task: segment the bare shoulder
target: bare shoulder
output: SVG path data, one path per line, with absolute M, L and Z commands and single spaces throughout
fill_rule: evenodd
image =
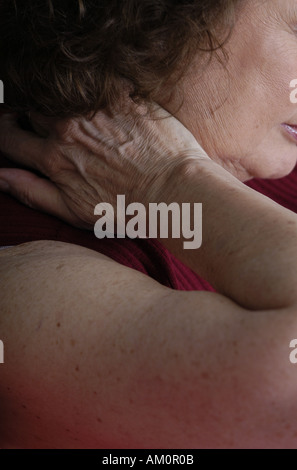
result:
M 0 448 L 152 448 L 243 447 L 289 445 L 296 443 L 297 426 L 294 419 L 297 408 L 292 402 L 289 416 L 287 412 L 287 397 L 296 396 L 297 381 L 289 360 L 288 344 L 296 325 L 296 312 L 262 312 L 256 314 L 243 309 L 222 295 L 205 292 L 177 292 L 162 286 L 149 277 L 88 249 L 64 243 L 45 241 L 25 244 L 0 252 L 0 335 L 5 351 L 5 363 L 0 365 L 1 421 Z M 268 426 L 263 432 L 259 420 L 264 412 Z
M 0 250 L 0 257 L 3 263 L 7 259 L 13 260 L 14 258 L 29 257 L 39 257 L 49 256 L 52 258 L 57 258 L 65 256 L 90 256 L 104 260 L 110 260 L 109 258 L 93 250 L 74 244 L 50 240 L 39 240 L 13 246 Z
M 60 324 L 59 317 L 68 318 L 68 326 L 75 323 L 73 316 L 76 315 L 76 322 L 81 321 L 82 331 L 88 332 L 87 321 L 96 321 L 99 325 L 112 310 L 114 316 L 119 316 L 118 321 L 132 312 L 143 312 L 150 308 L 170 291 L 149 277 L 133 269 L 126 267 L 99 253 L 83 247 L 66 243 L 51 241 L 37 241 L 6 249 L 1 252 L 0 275 L 2 289 L 0 301 L 0 324 L 4 321 L 6 313 L 14 311 L 16 315 L 25 316 L 26 320 L 24 327 L 32 327 L 39 322 L 41 317 L 50 319 L 55 315 L 58 319 L 56 323 Z
M 9 283 L 10 288 L 17 287 L 21 281 L 22 285 L 26 284 L 27 288 L 36 289 L 37 283 L 41 289 L 44 282 L 45 288 L 50 290 L 50 285 L 56 286 L 57 282 L 61 288 L 61 281 L 63 281 L 63 288 L 72 290 L 78 282 L 85 289 L 96 287 L 97 292 L 102 288 L 106 292 L 115 287 L 118 283 L 130 285 L 133 280 L 148 285 L 150 290 L 155 289 L 168 290 L 152 279 L 132 269 L 122 265 L 102 254 L 88 248 L 68 243 L 47 240 L 26 243 L 5 249 L 0 251 L 0 269 L 2 286 L 5 287 L 5 283 Z
M 161 304 L 163 295 L 167 290 L 148 277 L 117 263 L 105 256 L 79 246 L 51 241 L 39 241 L 21 245 L 0 251 L 0 272 L 1 287 L 0 306 L 0 338 L 4 343 L 5 363 L 0 365 L 0 393 L 6 408 L 0 407 L 0 419 L 3 425 L 0 431 L 0 448 L 27 447 L 31 448 L 46 447 L 108 447 L 120 434 L 121 421 L 127 410 L 126 389 L 134 387 L 133 382 L 139 376 L 141 357 L 137 352 L 147 332 L 148 325 L 144 318 Z

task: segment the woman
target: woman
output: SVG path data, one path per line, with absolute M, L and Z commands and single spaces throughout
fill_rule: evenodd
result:
M 11 110 L 30 111 L 35 134 L 21 129 L 14 115 L 4 115 L 1 120 L 0 148 L 14 160 L 47 176 L 46 180 L 26 170 L 1 168 L 2 188 L 35 208 L 45 210 L 75 225 L 93 229 L 95 206 L 102 201 L 114 204 L 117 194 L 126 194 L 128 202 L 203 203 L 203 244 L 199 250 L 183 250 L 183 239 L 165 238 L 158 242 L 211 284 L 217 292 L 184 292 L 170 288 L 103 255 L 106 240 L 100 241 L 100 253 L 72 244 L 43 241 L 12 247 L 0 253 L 2 287 L 0 329 L 5 348 L 5 364 L 1 366 L 2 400 L 2 447 L 200 448 L 211 447 L 296 447 L 296 373 L 289 359 L 289 342 L 296 336 L 297 216 L 241 183 L 252 177 L 281 177 L 292 171 L 296 163 L 295 127 L 297 122 L 297 108 L 290 100 L 290 83 L 297 75 L 296 9 L 294 0 L 249 1 L 219 2 L 175 2 L 109 2 L 102 11 L 90 2 L 79 1 L 79 15 L 67 9 L 61 1 L 46 12 L 28 7 L 13 14 L 9 6 L 1 7 L 11 20 L 4 32 L 7 41 L 1 51 L 5 95 Z M 102 45 L 95 53 L 93 37 Z M 17 54 L 21 40 L 24 44 L 20 58 Z M 125 241 L 118 240 L 117 247 L 120 252 Z M 225 39 L 224 49 L 214 47 Z M 93 109 L 96 113 L 91 120 L 86 118 Z

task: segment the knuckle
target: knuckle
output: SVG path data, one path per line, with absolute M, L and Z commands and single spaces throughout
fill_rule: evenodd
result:
M 30 208 L 35 208 L 34 201 L 33 203 L 33 198 L 31 193 L 30 188 L 26 187 L 27 188 L 23 188 L 19 194 L 18 192 L 18 197 L 19 199 L 22 203 Z
M 56 126 L 56 132 L 58 136 L 63 142 L 68 143 L 72 143 L 74 142 L 79 130 L 79 124 L 77 120 L 73 119 L 69 119 L 65 120 L 57 121 Z
M 49 153 L 46 157 L 46 159 L 44 163 L 45 164 L 45 168 L 46 176 L 52 176 L 55 172 L 57 168 L 57 164 L 55 155 L 53 153 Z
M 59 170 L 59 166 L 61 159 L 61 146 L 56 141 L 52 140 L 48 141 L 44 149 L 44 153 L 43 158 L 41 164 L 41 170 L 40 168 L 41 173 L 50 178 L 56 175 Z

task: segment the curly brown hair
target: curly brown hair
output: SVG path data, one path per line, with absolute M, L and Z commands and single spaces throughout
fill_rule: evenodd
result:
M 88 114 L 117 103 L 125 80 L 132 86 L 131 96 L 136 100 L 153 101 L 165 84 L 168 90 L 179 80 L 198 51 L 214 51 L 221 47 L 232 26 L 234 8 L 239 0 L 28 0 L 5 0 L 0 7 L 1 42 L 0 47 L 0 76 L 5 86 L 5 104 L 8 109 L 19 112 L 34 110 L 47 115 L 65 117 Z M 217 34 L 218 26 L 224 30 L 224 39 Z

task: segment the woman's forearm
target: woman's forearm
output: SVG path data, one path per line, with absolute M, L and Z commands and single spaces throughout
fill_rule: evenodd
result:
M 165 196 L 165 202 L 190 202 L 192 211 L 191 215 L 193 220 L 193 203 L 203 203 L 203 239 L 201 248 L 195 250 L 183 248 L 184 239 L 161 239 L 161 242 L 165 245 L 179 258 L 207 280 L 221 293 L 232 299 L 242 306 L 255 310 L 261 309 L 281 308 L 297 304 L 297 216 L 292 212 L 285 209 L 268 198 L 247 187 L 222 168 L 210 160 L 203 160 L 193 166 L 189 175 L 182 172 L 171 180 L 170 186 L 173 190 Z

